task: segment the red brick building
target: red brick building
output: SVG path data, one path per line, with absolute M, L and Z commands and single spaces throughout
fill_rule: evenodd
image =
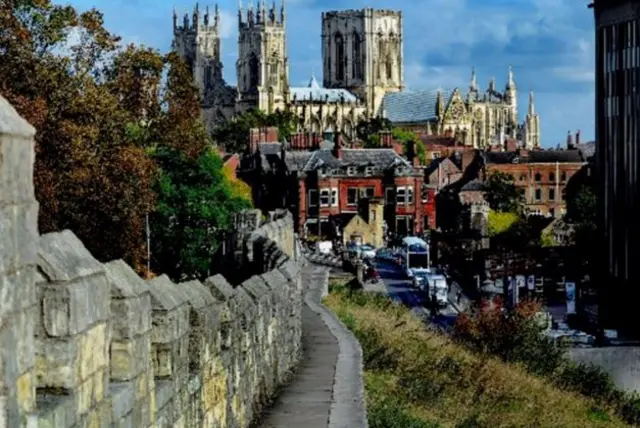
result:
M 298 231 L 316 235 L 331 236 L 355 214 L 361 212 L 368 198 L 381 198 L 385 201 L 384 218 L 390 232 L 401 235 L 422 233 L 427 229 L 435 227 L 435 189 L 425 185 L 424 168 L 414 165 L 414 160 L 406 160 L 391 148 L 367 149 L 343 148 L 340 134 L 336 134 L 336 144 L 326 141 L 319 141 L 311 135 L 294 136 L 289 143 L 260 142 L 253 145 L 255 152 L 244 157 L 239 175 L 255 189 L 254 198 L 259 208 L 272 208 L 274 202 L 291 210 L 297 219 Z
M 520 149 L 512 151 L 496 152 L 488 152 L 484 153 L 485 178 L 494 171 L 498 171 L 509 174 L 513 177 L 516 185 L 523 190 L 526 206 L 531 214 L 560 218 L 566 213 L 565 188 L 570 178 L 586 164 L 586 157 L 583 151 L 576 148 L 570 148 L 563 150 L 528 150 Z

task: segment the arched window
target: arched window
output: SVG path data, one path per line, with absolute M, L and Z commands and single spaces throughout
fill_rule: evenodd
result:
M 336 52 L 336 80 L 344 80 L 345 76 L 345 57 L 344 40 L 341 34 L 337 33 L 335 36 Z
M 542 177 L 540 173 L 536 173 L 535 176 L 535 180 L 536 182 L 540 182 L 542 178 Z
M 549 172 L 549 181 L 553 181 L 551 182 L 555 181 L 555 175 L 552 171 L 550 174 Z
M 386 77 L 389 81 L 390 80 L 393 78 L 393 63 L 390 54 L 386 61 Z
M 354 31 L 352 40 L 353 46 L 352 71 L 353 78 L 360 79 L 361 77 L 361 45 L 360 47 L 361 42 L 360 37 L 358 33 Z
M 252 52 L 249 62 L 249 84 L 250 88 L 254 88 L 259 86 L 259 62 L 257 56 Z

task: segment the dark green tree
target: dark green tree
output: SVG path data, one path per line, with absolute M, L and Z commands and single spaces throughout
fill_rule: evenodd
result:
M 233 225 L 235 213 L 252 206 L 250 202 L 234 193 L 231 183 L 225 176 L 222 160 L 212 149 L 207 150 L 195 159 L 176 149 L 168 147 L 160 147 L 153 155 L 161 170 L 161 176 L 157 184 L 158 200 L 157 208 L 151 217 L 152 239 L 152 270 L 165 273 L 177 281 L 196 278 L 203 278 L 209 275 L 213 259 L 225 234 Z
M 510 212 L 521 213 L 524 204 L 523 191 L 516 186 L 512 175 L 500 171 L 496 171 L 491 173 L 485 182 L 485 187 L 484 196 L 489 204 L 491 209 L 502 212 Z

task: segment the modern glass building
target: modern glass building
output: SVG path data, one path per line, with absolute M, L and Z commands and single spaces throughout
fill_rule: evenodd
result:
M 603 289 L 600 310 L 605 327 L 613 327 L 621 330 L 640 329 L 638 314 L 640 310 L 640 99 L 640 0 L 595 0 L 590 6 L 594 9 L 596 34 L 596 57 L 595 61 L 596 83 L 596 173 L 598 194 L 599 244 L 600 277 L 596 279 Z

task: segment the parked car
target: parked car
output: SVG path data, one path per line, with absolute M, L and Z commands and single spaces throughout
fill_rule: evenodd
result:
M 375 248 L 367 244 L 360 246 L 360 257 L 364 259 L 364 258 L 369 259 L 374 259 L 376 256 L 376 252 Z

